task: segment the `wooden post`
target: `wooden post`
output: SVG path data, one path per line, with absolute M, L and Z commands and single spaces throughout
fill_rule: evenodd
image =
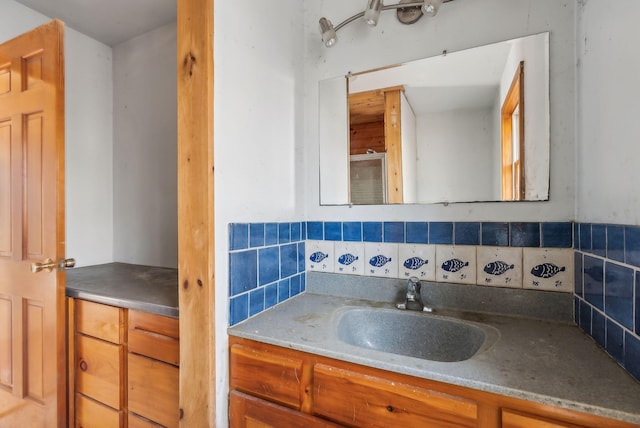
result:
M 199 427 L 214 426 L 216 417 L 215 400 L 215 370 L 214 231 L 213 116 L 213 0 L 179 0 L 177 4 L 177 41 L 178 101 L 177 105 L 178 135 L 178 220 L 180 347 L 180 427 Z
M 402 159 L 401 116 L 401 111 L 400 90 L 385 91 L 385 109 L 384 113 L 385 141 L 387 157 L 387 181 L 388 203 L 392 204 L 397 203 L 403 203 Z

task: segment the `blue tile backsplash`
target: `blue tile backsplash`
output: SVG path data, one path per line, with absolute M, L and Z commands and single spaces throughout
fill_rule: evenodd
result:
M 290 223 L 253 223 L 249 224 L 235 223 L 229 225 L 229 324 L 234 325 L 300 293 L 305 290 L 305 239 L 306 225 L 300 222 Z
M 483 222 L 481 231 L 482 241 L 482 245 L 487 246 L 509 246 L 509 223 L 489 222 Z
M 562 248 L 572 248 L 573 238 L 573 231 L 571 222 L 468 222 L 377 222 L 373 221 L 359 222 L 354 221 L 344 222 L 332 222 L 310 221 L 307 224 L 307 240 L 316 240 L 366 242 L 405 243 L 418 244 L 467 245 Z
M 574 223 L 575 273 L 575 322 L 635 378 L 640 380 L 640 227 L 620 225 L 581 223 Z

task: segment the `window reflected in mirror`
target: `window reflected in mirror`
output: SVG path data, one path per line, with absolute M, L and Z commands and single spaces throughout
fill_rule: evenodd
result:
M 525 171 L 523 167 L 525 154 L 524 149 L 524 78 L 524 61 L 521 61 L 516 72 L 502 107 L 502 139 L 501 143 L 502 151 L 502 201 L 516 201 L 525 200 Z

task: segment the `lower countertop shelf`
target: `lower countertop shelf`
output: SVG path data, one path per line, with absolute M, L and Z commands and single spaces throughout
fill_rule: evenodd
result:
M 110 263 L 106 264 L 69 269 L 66 274 L 66 296 L 125 308 L 134 309 L 166 316 L 178 317 L 178 269 L 137 265 L 122 263 Z

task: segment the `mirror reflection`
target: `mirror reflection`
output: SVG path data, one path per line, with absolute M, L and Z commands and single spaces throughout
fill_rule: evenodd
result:
M 549 189 L 549 70 L 548 57 L 549 33 L 535 35 L 424 59 L 320 82 L 319 104 L 320 122 L 320 197 L 322 205 L 359 204 L 446 203 L 450 202 L 547 200 Z

